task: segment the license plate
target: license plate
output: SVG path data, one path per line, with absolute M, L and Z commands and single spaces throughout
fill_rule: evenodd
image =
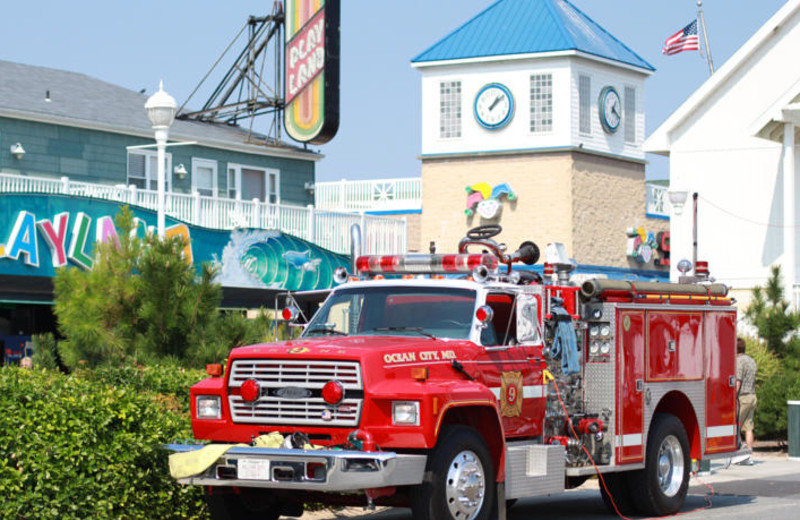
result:
M 270 480 L 269 470 L 270 466 L 269 460 L 257 459 L 239 459 L 237 466 L 237 476 L 239 479 L 256 480 Z

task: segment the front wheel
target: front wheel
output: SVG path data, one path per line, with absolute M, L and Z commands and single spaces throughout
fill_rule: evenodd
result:
M 648 436 L 645 468 L 631 479 L 633 497 L 639 511 L 645 515 L 660 516 L 676 513 L 683 504 L 688 490 L 690 471 L 690 459 L 688 437 L 682 424 L 678 418 L 670 414 L 656 414 Z
M 492 458 L 482 437 L 472 428 L 457 426 L 443 431 L 439 441 L 428 459 L 423 483 L 413 488 L 411 496 L 411 506 L 415 520 L 487 520 L 495 504 L 495 475 Z

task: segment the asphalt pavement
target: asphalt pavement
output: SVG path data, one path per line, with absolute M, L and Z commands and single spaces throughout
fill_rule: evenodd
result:
M 800 519 L 800 460 L 789 459 L 785 451 L 757 451 L 754 455 L 754 464 L 750 466 L 735 465 L 725 468 L 723 460 L 712 461 L 710 471 L 692 478 L 686 502 L 679 515 L 682 520 L 707 520 L 711 519 L 742 520 Z M 525 520 L 537 518 L 549 520 L 576 520 L 588 518 L 611 519 L 618 517 L 606 510 L 600 496 L 597 479 L 591 479 L 579 488 L 555 496 L 520 499 L 508 512 L 508 520 Z M 366 511 L 360 508 L 348 508 L 343 510 L 310 512 L 304 514 L 301 520 L 333 520 L 342 518 L 368 520 L 413 520 L 410 510 L 402 508 L 387 509 L 379 508 L 375 511 Z

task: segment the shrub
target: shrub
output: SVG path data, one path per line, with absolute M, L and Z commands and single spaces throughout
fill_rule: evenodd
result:
M 34 349 L 33 360 L 33 367 L 51 370 L 59 368 L 59 364 L 57 350 L 57 344 L 53 333 L 35 334 L 32 338 Z
M 787 426 L 788 400 L 800 400 L 800 372 L 785 367 L 763 383 L 757 389 L 757 396 L 758 400 L 755 415 L 755 435 L 758 439 L 785 441 L 787 437 Z
M 148 376 L 121 370 L 118 374 L 66 375 L 56 372 L 5 367 L 0 370 L 0 497 L 0 518 L 68 519 L 105 518 L 145 519 L 204 518 L 206 514 L 199 487 L 180 487 L 169 476 L 166 453 L 159 446 L 164 443 L 192 436 L 188 414 L 170 412 L 156 395 L 142 389 L 148 387 L 177 388 L 189 374 L 179 374 L 176 381 L 167 382 L 168 377 L 156 370 Z

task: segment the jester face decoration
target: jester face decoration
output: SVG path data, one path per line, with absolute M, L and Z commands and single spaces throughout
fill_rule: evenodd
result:
M 477 211 L 479 215 L 485 219 L 492 219 L 496 217 L 501 207 L 501 197 L 505 196 L 510 201 L 516 200 L 516 195 L 508 183 L 502 183 L 493 187 L 487 183 L 483 182 L 466 187 L 467 195 L 467 200 L 465 214 L 471 216 Z

